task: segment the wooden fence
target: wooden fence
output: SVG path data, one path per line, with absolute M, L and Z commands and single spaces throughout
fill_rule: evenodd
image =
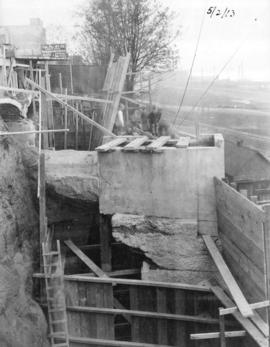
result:
M 269 226 L 269 209 L 266 205 L 264 209 L 258 206 L 239 193 L 234 189 L 215 177 L 215 184 L 219 233 L 222 245 L 223 254 L 226 261 L 243 292 L 250 303 L 262 301 L 268 299 L 269 282 L 268 284 L 269 272 L 269 259 L 268 254 L 269 242 L 268 238 Z M 258 311 L 262 317 L 266 320 L 265 308 Z

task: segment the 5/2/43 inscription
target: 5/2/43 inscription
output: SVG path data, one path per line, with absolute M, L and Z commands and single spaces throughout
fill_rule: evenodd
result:
M 209 15 L 211 19 L 214 16 L 216 16 L 220 18 L 231 18 L 235 16 L 235 10 L 227 8 L 226 8 L 223 10 L 222 10 L 215 6 L 211 6 L 213 7 L 209 7 L 207 11 L 207 15 Z

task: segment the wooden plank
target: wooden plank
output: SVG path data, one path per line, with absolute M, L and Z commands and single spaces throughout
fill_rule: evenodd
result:
M 135 286 L 133 285 L 140 286 L 146 286 L 159 287 L 177 289 L 192 291 L 204 292 L 208 293 L 211 292 L 210 286 L 206 285 L 194 285 L 174 283 L 166 282 L 150 281 L 130 279 L 110 278 L 105 276 L 101 278 L 99 277 L 89 277 L 77 275 L 65 275 L 64 278 L 67 281 L 72 281 L 96 283 L 111 283 L 114 285 L 121 284 Z M 34 273 L 33 276 L 35 278 L 44 278 L 44 273 Z
M 120 101 L 121 97 L 121 93 L 123 90 L 125 81 L 130 59 L 130 53 L 127 53 L 126 57 L 120 57 L 119 60 L 122 58 L 122 65 L 120 73 L 120 77 L 119 82 L 117 88 L 112 91 L 116 92 L 115 96 L 114 94 L 112 109 L 111 116 L 109 120 L 108 128 L 111 132 L 112 131 L 115 121 Z
M 105 134 L 111 136 L 116 137 L 116 135 L 102 126 L 98 123 L 92 120 L 81 112 L 77 110 L 73 107 L 69 105 L 68 104 L 52 94 L 45 89 L 39 86 L 39 85 L 27 78 L 25 80 L 32 86 L 39 90 L 44 94 L 51 97 L 52 99 L 56 101 L 62 105 L 67 107 L 70 110 L 76 114 L 77 114 L 88 123 L 92 124 L 93 125 L 100 130 Z
M 217 210 L 225 216 L 237 227 L 250 239 L 261 249 L 263 249 L 263 239 L 262 224 L 265 219 L 265 214 L 261 208 L 246 198 L 231 187 L 217 178 L 214 178 L 215 189 L 216 191 L 216 196 Z
M 259 288 L 257 284 L 255 285 L 253 281 L 247 281 L 249 274 L 243 270 L 242 266 L 239 265 L 239 261 L 237 261 L 232 257 L 225 256 L 225 260 L 232 270 L 234 276 L 239 283 L 246 283 L 243 287 L 243 292 L 244 290 L 245 295 L 249 296 L 249 301 L 252 302 L 263 301 L 265 298 L 265 293 Z
M 166 144 L 166 143 L 170 138 L 170 136 L 162 136 L 158 138 L 157 139 L 152 141 L 152 143 L 144 148 L 143 151 L 150 152 L 162 152 L 162 146 Z
M 268 300 L 264 301 L 263 301 L 255 303 L 250 304 L 250 306 L 252 309 L 256 309 L 268 307 L 270 305 L 270 301 Z M 228 308 L 221 308 L 219 312 L 220 315 L 225 315 L 232 314 L 232 313 L 237 311 L 239 309 L 235 306 Z
M 249 317 L 253 315 L 253 312 L 243 294 L 222 257 L 219 251 L 211 237 L 207 235 L 203 235 L 203 239 L 220 273 L 230 292 L 233 298 L 241 313 L 245 317 Z
M 205 333 L 191 334 L 190 337 L 191 340 L 201 340 L 212 339 L 216 339 L 220 338 L 220 333 L 218 332 L 214 332 L 212 333 Z M 226 331 L 225 333 L 225 337 L 228 338 L 242 337 L 246 336 L 246 332 L 243 330 L 239 330 L 241 331 Z
M 112 237 L 111 220 L 111 216 L 107 215 L 100 214 L 99 220 L 99 224 L 100 246 L 100 252 L 101 266 L 102 270 L 108 272 L 112 270 L 112 252 L 111 245 Z
M 97 345 L 101 346 L 116 347 L 170 347 L 172 346 L 165 345 L 161 345 L 144 343 L 125 341 L 116 341 L 102 339 L 86 338 L 80 338 L 72 336 L 69 336 L 69 340 L 70 342 L 74 342 L 80 344 Z
M 242 316 L 242 314 L 238 311 L 233 313 L 233 315 L 236 319 L 243 327 L 259 346 L 264 347 L 269 347 L 267 339 L 265 337 L 257 327 L 248 319 Z M 216 286 L 210 286 L 212 291 L 225 307 L 232 307 L 234 304 L 232 300 L 228 297 L 220 287 Z
M 125 152 L 135 152 L 139 151 L 139 147 L 143 145 L 148 139 L 147 135 L 142 137 L 136 138 L 136 139 L 132 141 L 122 149 Z
M 263 249 L 260 249 L 250 238 L 246 237 L 244 230 L 241 229 L 233 224 L 231 220 L 227 217 L 220 211 L 218 211 L 217 214 L 219 225 L 219 229 L 220 234 L 225 236 L 239 248 L 263 273 L 264 271 L 264 254 Z
M 186 333 L 187 331 L 187 325 L 184 323 L 187 321 L 181 321 L 179 322 L 175 322 L 174 328 L 175 332 L 175 344 L 176 346 L 180 346 L 185 343 L 186 345 L 187 341 L 187 337 L 188 337 Z M 186 301 L 187 297 L 185 292 L 180 290 L 175 290 L 174 293 L 174 300 L 175 314 L 177 315 L 182 314 L 180 315 L 185 315 L 186 305 Z M 196 323 L 196 321 L 193 322 Z
M 0 86 L 0 90 L 15 92 L 17 93 L 30 94 L 34 96 L 38 96 L 38 92 L 37 92 L 33 90 L 18 88 L 12 87 L 8 87 L 1 85 Z
M 57 97 L 61 99 L 66 99 L 69 101 L 87 101 L 91 102 L 106 103 L 104 104 L 108 103 L 109 104 L 113 102 L 108 100 L 92 97 L 79 96 L 71 95 L 67 95 L 60 93 L 61 94 L 55 93 L 51 93 L 56 97 Z M 48 99 L 50 99 L 49 97 Z
M 233 258 L 236 262 L 240 262 L 238 268 L 232 268 L 231 271 L 232 273 L 239 268 L 243 269 L 247 275 L 248 276 L 245 282 L 241 283 L 243 289 L 246 283 L 246 282 L 250 281 L 254 282 L 255 285 L 259 287 L 262 292 L 264 293 L 265 288 L 264 287 L 264 282 L 265 278 L 264 277 L 264 273 L 247 257 L 246 256 L 239 248 L 224 235 L 223 234 L 220 236 L 224 252 L 225 257 L 227 260 L 228 256 L 229 256 Z
M 96 148 L 96 151 L 101 152 L 108 152 L 114 150 L 115 148 L 116 147 L 126 142 L 126 138 L 124 137 L 117 137 L 117 138 L 100 146 Z
M 157 331 L 158 337 L 157 335 L 158 344 L 168 344 L 168 325 L 166 320 L 162 320 L 158 320 L 157 327 Z M 167 290 L 163 288 L 158 288 L 156 289 L 157 301 L 157 312 L 162 313 L 166 313 L 167 311 Z
M 131 335 L 132 341 L 137 342 L 141 341 L 140 340 L 140 322 L 138 318 L 139 317 L 133 316 L 131 318 Z M 133 310 L 138 310 L 139 306 L 139 302 L 138 293 L 139 288 L 138 288 L 134 286 L 130 286 L 129 289 L 130 305 L 130 309 Z
M 187 148 L 189 146 L 190 138 L 188 137 L 180 137 L 177 142 L 176 144 L 176 148 Z
M 156 315 L 160 317 L 163 314 L 159 313 L 156 313 L 156 288 L 150 287 L 137 287 L 138 293 L 138 309 L 142 314 L 139 321 L 140 333 L 140 341 L 148 343 L 157 343 L 157 321 L 153 319 L 151 315 L 153 311 L 155 316 Z M 149 312 L 149 316 L 148 314 L 144 315 L 145 311 Z
M 82 336 L 81 331 L 81 325 L 80 316 L 81 315 L 75 314 L 71 311 L 67 310 L 68 324 L 68 328 L 69 334 L 71 334 L 74 336 L 78 337 Z M 65 284 L 65 294 L 66 298 L 67 306 L 73 305 L 75 306 L 79 305 L 79 299 L 78 288 L 80 284 L 81 283 L 67 283 L 69 284 Z
M 265 216 L 266 216 L 265 220 L 263 224 L 264 244 L 264 254 L 265 274 L 265 289 L 266 299 L 269 300 L 270 298 L 270 252 L 269 248 L 270 242 L 270 206 L 269 204 L 264 206 Z M 270 330 L 270 308 L 269 306 L 266 312 L 266 320 L 269 328 Z M 270 332 L 268 329 L 268 336 L 270 336 Z M 270 337 L 269 339 L 269 346 L 270 344 Z
M 67 306 L 67 310 L 77 312 L 100 313 L 98 314 L 111 315 L 124 314 L 129 316 L 147 318 L 153 318 L 161 320 L 163 319 L 170 320 L 186 322 L 192 322 L 194 323 L 219 325 L 219 320 L 215 318 L 210 318 L 204 317 L 199 315 L 197 316 L 182 314 L 176 314 L 146 311 L 144 310 L 138 310 L 130 309 L 132 310 L 120 309 L 114 309 L 98 307 L 74 306 Z
M 39 130 L 27 131 L 9 132 L 0 132 L 0 136 L 14 135 L 29 134 L 37 134 L 50 133 L 65 132 L 69 132 L 69 129 L 65 128 L 66 129 L 61 129 L 43 130 Z
M 81 337 L 97 337 L 97 324 L 96 315 L 94 314 L 90 314 L 81 313 L 80 318 L 81 331 L 82 333 Z M 79 300 L 80 298 L 79 306 L 96 306 L 96 286 L 94 285 L 90 285 L 86 283 L 80 282 L 79 291 Z M 69 311 L 67 312 L 71 312 L 73 311 Z M 75 312 L 72 313 L 75 314 Z

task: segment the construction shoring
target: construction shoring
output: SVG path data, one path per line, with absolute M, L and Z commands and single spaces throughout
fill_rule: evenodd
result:
M 112 133 L 112 132 L 105 128 L 103 126 L 96 122 L 91 119 L 75 108 L 71 106 L 67 103 L 63 101 L 50 92 L 49 92 L 45 89 L 39 86 L 39 85 L 32 81 L 28 78 L 26 78 L 26 82 L 40 91 L 44 94 L 50 97 L 54 100 L 58 102 L 60 104 L 66 107 L 74 113 L 77 114 L 83 119 L 87 122 L 93 125 L 104 133 L 104 134 L 116 137 L 116 135 Z

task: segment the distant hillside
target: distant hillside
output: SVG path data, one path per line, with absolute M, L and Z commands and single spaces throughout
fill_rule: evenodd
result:
M 217 80 L 203 99 L 201 105 L 204 106 L 218 108 L 227 108 L 244 109 L 270 111 L 270 100 L 269 96 L 270 90 L 270 83 L 266 83 L 249 81 L 239 81 Z M 184 89 L 187 78 L 188 77 L 184 72 L 168 72 L 163 74 L 155 75 L 152 82 L 153 94 L 153 100 L 161 104 L 165 104 L 173 106 L 179 105 Z M 197 77 L 191 79 L 184 101 L 183 105 L 190 106 L 194 105 L 206 89 L 211 82 L 213 78 L 205 78 L 201 79 Z

